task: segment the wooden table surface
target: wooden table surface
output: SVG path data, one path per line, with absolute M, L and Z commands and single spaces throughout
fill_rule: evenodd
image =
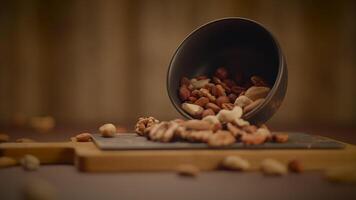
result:
M 356 185 L 350 185 L 330 183 L 325 180 L 321 171 L 310 171 L 299 175 L 295 174 L 290 174 L 283 177 L 267 177 L 257 172 L 242 173 L 223 171 L 203 172 L 194 178 L 182 177 L 170 172 L 140 173 L 86 173 L 78 172 L 72 165 L 48 165 L 41 167 L 38 171 L 28 172 L 19 167 L 13 167 L 4 169 L 0 169 L 0 199 L 21 199 L 21 192 L 25 182 L 32 179 L 39 179 L 47 181 L 56 189 L 59 199 L 173 199 L 284 199 L 356 199 Z M 68 141 L 70 137 L 83 130 L 83 128 L 64 128 L 56 129 L 53 134 L 40 134 L 27 130 L 15 129 L 7 127 L 1 127 L 0 131 L 9 133 L 13 141 L 14 140 L 21 137 L 27 137 L 41 141 Z M 355 129 L 330 129 L 326 130 L 315 128 L 307 128 L 287 129 L 282 130 L 301 131 L 330 137 L 356 145 L 356 134 Z M 84 131 L 90 131 L 95 130 L 90 128 Z

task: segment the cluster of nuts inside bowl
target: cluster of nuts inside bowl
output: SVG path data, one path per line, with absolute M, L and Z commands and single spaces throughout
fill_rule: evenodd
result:
M 190 79 L 184 76 L 181 80 L 179 91 L 179 96 L 182 101 L 181 108 L 194 118 L 199 119 L 203 118 L 209 115 L 216 115 L 222 110 L 231 110 L 236 106 L 243 108 L 243 113 L 247 113 L 259 106 L 264 101 L 270 90 L 268 83 L 260 76 L 252 75 L 248 81 L 244 80 L 243 76 L 236 76 L 235 80 L 231 79 L 226 68 L 221 67 L 217 69 L 213 77 L 209 78 L 206 76 L 200 76 Z
M 153 141 L 165 142 L 169 142 L 177 140 L 185 140 L 191 142 L 203 142 L 213 147 L 218 147 L 231 145 L 238 141 L 248 145 L 261 144 L 269 141 L 282 143 L 288 140 L 288 134 L 272 134 L 266 125 L 253 125 L 242 118 L 244 113 L 251 111 L 263 102 L 270 90 L 270 88 L 264 79 L 258 76 L 252 76 L 249 81 L 243 81 L 241 77 L 236 80 L 229 79 L 229 74 L 226 68 L 218 68 L 211 80 L 206 76 L 200 76 L 195 78 L 189 79 L 185 77 L 182 78 L 179 90 L 179 96 L 182 101 L 182 109 L 191 115 L 194 119 L 185 121 L 181 119 L 160 122 L 156 119 L 152 117 L 141 117 L 136 124 L 135 130 L 139 135 L 144 136 Z

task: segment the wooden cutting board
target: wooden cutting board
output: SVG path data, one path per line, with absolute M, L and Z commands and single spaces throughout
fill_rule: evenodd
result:
M 0 156 L 8 156 L 16 158 L 20 158 L 26 154 L 31 154 L 37 156 L 40 160 L 42 164 L 74 164 L 79 170 L 89 172 L 131 171 L 164 171 L 175 170 L 179 164 L 193 164 L 197 166 L 202 170 L 213 170 L 219 167 L 219 164 L 223 158 L 229 155 L 235 155 L 240 156 L 250 161 L 252 166 L 252 170 L 257 170 L 262 160 L 266 158 L 273 158 L 285 163 L 292 159 L 298 159 L 303 163 L 306 170 L 320 170 L 337 167 L 351 165 L 356 166 L 356 146 L 333 140 L 339 144 L 341 143 L 344 148 L 340 148 L 324 149 L 326 148 L 310 149 L 291 148 L 285 149 L 255 148 L 212 149 L 205 148 L 189 149 L 148 149 L 134 150 L 130 149 L 112 150 L 101 150 L 92 142 L 83 143 L 73 142 L 51 143 L 4 143 L 0 144 Z

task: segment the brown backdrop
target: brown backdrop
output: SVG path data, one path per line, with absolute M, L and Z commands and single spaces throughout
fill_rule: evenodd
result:
M 288 93 L 283 105 L 271 121 L 272 124 L 334 123 L 344 125 L 352 125 L 356 118 L 356 56 L 356 1 L 322 1 L 242 0 L 158 1 L 130 0 L 122 1 L 106 0 L 102 1 L 86 0 L 60 0 L 50 1 L 46 0 L 29 1 L 0 1 L 0 121 L 7 122 L 14 113 L 20 112 L 30 116 L 50 114 L 60 122 L 67 123 L 82 123 L 103 121 L 132 122 L 140 115 L 151 115 L 165 120 L 179 116 L 170 103 L 165 88 L 165 77 L 168 64 L 173 53 L 182 40 L 193 30 L 199 26 L 212 20 L 224 17 L 239 16 L 250 18 L 265 24 L 277 37 L 286 55 L 289 69 L 289 80 Z

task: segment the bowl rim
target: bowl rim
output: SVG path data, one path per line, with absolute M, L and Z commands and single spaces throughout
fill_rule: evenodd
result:
M 178 53 L 189 38 L 202 28 L 212 24 L 219 23 L 223 21 L 243 21 L 257 25 L 265 31 L 271 37 L 274 44 L 277 50 L 278 54 L 278 70 L 275 81 L 270 91 L 263 102 L 255 108 L 248 113 L 244 114 L 242 118 L 247 119 L 251 118 L 268 104 L 268 103 L 272 98 L 276 92 L 278 88 L 278 86 L 282 80 L 282 76 L 285 72 L 285 59 L 280 46 L 275 36 L 265 26 L 258 22 L 254 20 L 242 17 L 224 17 L 226 18 L 221 18 L 211 21 L 199 26 L 189 33 L 183 40 L 177 48 L 174 53 L 169 63 L 166 78 L 166 87 L 170 101 L 178 112 L 186 118 L 189 119 L 195 119 L 182 109 L 180 105 L 176 105 L 175 101 L 174 101 L 172 92 L 174 92 L 169 89 L 171 85 L 169 80 L 171 76 L 172 72 L 172 65 L 176 59 Z

